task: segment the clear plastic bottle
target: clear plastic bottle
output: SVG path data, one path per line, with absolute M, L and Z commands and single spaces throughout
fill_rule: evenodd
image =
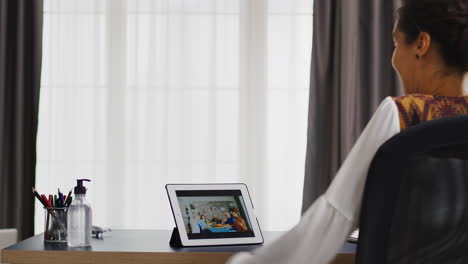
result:
M 86 194 L 86 189 L 83 185 L 83 181 L 91 181 L 87 179 L 77 179 L 77 185 L 74 189 L 75 196 L 72 201 L 71 205 L 69 207 L 67 215 L 67 243 L 69 247 L 81 247 L 90 246 L 91 239 L 92 235 L 92 210 L 90 205 L 85 198 Z

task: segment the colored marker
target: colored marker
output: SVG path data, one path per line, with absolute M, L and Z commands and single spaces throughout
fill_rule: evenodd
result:
M 63 193 L 60 192 L 60 189 L 58 189 L 59 202 L 59 206 L 62 207 L 64 206 L 64 202 Z
M 44 201 L 46 205 L 46 207 L 52 207 L 51 203 L 48 201 L 47 197 L 43 194 L 41 194 L 41 196 Z

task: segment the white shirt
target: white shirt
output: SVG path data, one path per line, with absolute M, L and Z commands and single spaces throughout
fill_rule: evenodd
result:
M 371 162 L 378 148 L 391 137 L 400 131 L 399 116 L 397 107 L 392 98 L 388 96 L 380 105 L 355 144 L 326 192 L 313 203 L 304 214 L 298 224 L 275 241 L 252 252 L 243 252 L 235 255 L 228 260 L 227 264 L 264 264 L 279 263 L 284 264 L 288 263 L 299 264 L 303 263 L 314 264 L 329 263 L 340 249 L 350 234 L 358 225 L 361 202 L 368 170 Z

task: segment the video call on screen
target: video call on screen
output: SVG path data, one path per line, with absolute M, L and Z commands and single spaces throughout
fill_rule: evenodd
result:
M 176 191 L 176 195 L 178 200 L 187 235 L 189 239 L 226 238 L 253 237 L 254 235 L 250 219 L 249 219 L 242 194 L 240 190 L 201 190 L 193 191 L 187 190 L 185 191 Z

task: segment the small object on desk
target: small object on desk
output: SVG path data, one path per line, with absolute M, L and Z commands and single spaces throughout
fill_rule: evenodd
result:
M 103 233 L 109 232 L 113 231 L 109 228 L 104 228 L 97 226 L 92 226 L 92 234 L 95 238 L 99 238 L 99 235 L 101 235 L 101 239 L 103 237 Z
M 45 224 L 46 222 L 44 233 L 44 241 L 48 242 L 52 240 L 54 241 L 62 241 L 62 242 L 66 241 L 66 233 L 67 231 L 63 221 L 66 221 L 66 209 L 64 208 L 53 208 L 53 200 L 48 199 L 44 194 L 39 195 L 39 194 L 33 186 L 32 192 L 41 203 L 46 211 L 45 218 Z M 60 212 L 54 211 L 58 209 L 62 209 Z M 52 198 L 52 195 L 49 195 L 49 198 Z M 52 216 L 52 218 L 49 217 Z
M 349 242 L 358 243 L 359 231 L 359 229 L 356 229 L 348 238 L 348 240 Z
M 87 188 L 83 185 L 83 181 L 91 181 L 88 179 L 77 179 L 77 185 L 74 189 L 75 199 L 70 205 L 68 212 L 67 224 L 68 228 L 68 232 L 67 236 L 68 238 L 67 245 L 70 247 L 87 247 L 91 245 L 92 231 L 92 221 L 91 214 L 92 212 L 91 205 L 87 202 L 86 197 Z
M 66 228 L 64 224 L 67 220 L 67 208 L 63 207 L 55 207 L 49 208 L 45 208 L 45 223 L 46 223 L 44 231 L 44 242 L 67 242 L 67 232 Z

